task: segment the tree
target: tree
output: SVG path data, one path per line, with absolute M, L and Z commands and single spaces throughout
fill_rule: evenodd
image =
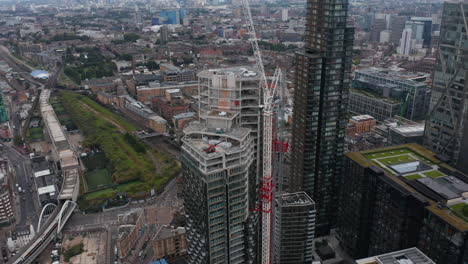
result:
M 153 70 L 157 70 L 161 67 L 158 66 L 160 65 L 158 64 L 154 61 L 151 61 L 147 62 L 145 66 L 150 70 L 153 71 Z
M 18 146 L 22 147 L 24 143 L 23 140 L 20 135 L 16 135 L 13 140 L 13 143 L 17 146 Z
M 127 42 L 135 42 L 142 37 L 139 37 L 141 36 L 135 33 L 128 33 L 124 34 L 124 41 Z
M 122 54 L 120 57 L 122 60 L 131 61 L 133 60 L 133 56 L 130 54 Z

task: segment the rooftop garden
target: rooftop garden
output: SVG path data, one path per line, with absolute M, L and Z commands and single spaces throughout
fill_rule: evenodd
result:
M 391 148 L 387 150 L 383 151 L 375 152 L 365 152 L 364 157 L 393 175 L 399 175 L 395 168 L 392 168 L 392 166 L 409 163 L 416 161 L 420 161 L 424 163 L 415 165 L 414 164 L 415 169 L 406 173 L 400 173 L 409 180 L 412 180 L 420 178 L 427 177 L 435 178 L 445 176 L 445 174 L 439 171 L 438 167 L 435 163 L 433 158 L 424 156 L 419 151 L 415 150 L 405 147 L 406 148 Z
M 464 203 L 458 203 L 448 207 L 458 215 L 461 217 L 463 217 L 466 222 L 468 219 L 468 205 Z

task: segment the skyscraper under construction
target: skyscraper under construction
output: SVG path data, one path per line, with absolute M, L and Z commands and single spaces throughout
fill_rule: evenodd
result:
M 353 48 L 354 28 L 349 26 L 347 22 L 348 8 L 348 0 L 307 0 L 307 7 L 305 42 L 305 50 L 296 54 L 295 88 L 294 99 L 293 130 L 290 185 L 291 191 L 305 191 L 315 202 L 317 207 L 316 234 L 319 236 L 328 234 L 333 226 L 336 217 L 338 205 L 338 186 L 343 167 L 344 145 L 348 95 Z

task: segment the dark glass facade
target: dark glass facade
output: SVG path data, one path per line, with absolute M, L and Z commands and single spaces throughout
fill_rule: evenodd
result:
M 291 191 L 305 191 L 316 203 L 317 208 L 316 235 L 327 235 L 334 224 L 338 207 L 338 186 L 342 168 L 348 96 L 353 47 L 354 28 L 347 26 L 348 0 L 307 0 L 307 7 L 305 45 L 304 51 L 296 54 L 296 61 L 293 124 L 293 135 L 292 142 L 290 187 Z
M 273 247 L 273 264 L 285 264 L 312 263 L 313 259 L 312 255 L 315 223 L 315 204 L 305 192 L 298 192 L 296 193 L 288 193 L 277 196 L 274 202 L 275 207 L 274 212 L 273 237 L 272 245 Z
M 458 198 L 451 201 L 446 200 L 433 191 L 439 187 L 431 189 L 424 185 L 419 180 L 406 178 L 387 167 L 381 167 L 376 160 L 368 160 L 368 154 L 377 156 L 384 151 L 397 154 L 398 148 L 410 149 L 413 155 L 417 155 L 420 159 L 433 161 L 432 166 L 443 167 L 448 166 L 434 159 L 434 154 L 415 144 L 409 144 L 383 149 L 378 149 L 362 152 L 347 153 L 345 160 L 345 170 L 340 197 L 341 205 L 338 220 L 337 231 L 340 242 L 344 249 L 354 258 L 363 258 L 412 247 L 417 247 L 424 253 L 437 263 L 448 264 L 463 264 L 468 263 L 468 220 L 453 210 L 454 203 L 464 203 Z M 434 180 L 433 184 L 446 181 L 456 183 L 452 187 L 458 184 L 465 185 L 460 179 L 450 176 L 450 180 L 442 179 Z M 451 168 L 443 171 L 449 175 L 462 175 Z
M 462 171 L 468 172 L 468 57 L 468 39 L 467 34 L 468 4 L 465 0 L 464 2 L 448 2 L 444 3 L 444 7 L 439 42 L 439 50 L 435 67 L 434 78 L 431 97 L 429 118 L 426 123 L 425 144 L 428 148 L 441 155 L 446 157 Z

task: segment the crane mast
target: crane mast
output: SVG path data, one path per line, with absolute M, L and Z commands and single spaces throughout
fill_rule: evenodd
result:
M 280 69 L 276 68 L 274 75 L 269 85 L 265 72 L 262 58 L 257 39 L 254 25 L 248 0 L 242 0 L 242 4 L 244 8 L 247 21 L 247 25 L 254 55 L 257 69 L 260 73 L 260 87 L 263 97 L 262 113 L 263 117 L 263 127 L 262 170 L 262 178 L 260 192 L 261 203 L 256 210 L 261 212 L 261 232 L 262 237 L 261 244 L 261 264 L 271 264 L 271 226 L 272 216 L 273 184 L 272 156 L 273 134 L 273 115 L 274 99 L 277 85 L 282 78 L 282 74 Z

